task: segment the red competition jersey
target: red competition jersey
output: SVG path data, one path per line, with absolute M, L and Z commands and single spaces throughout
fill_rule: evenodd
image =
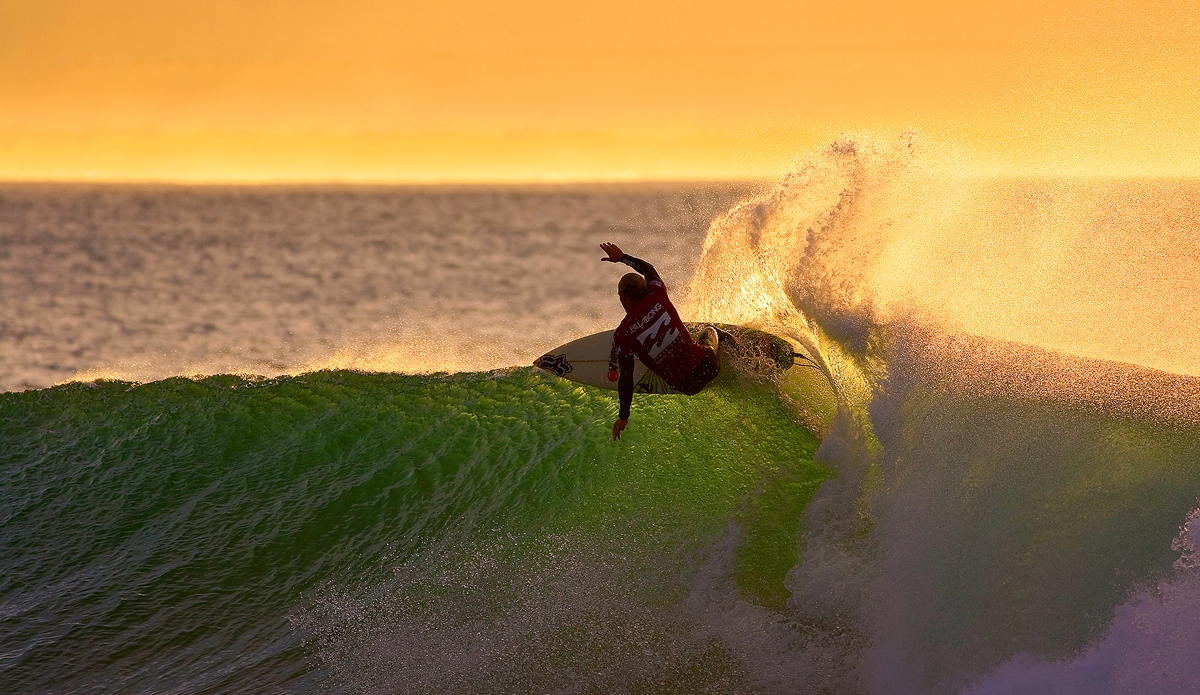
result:
M 614 354 L 618 357 L 629 351 L 673 387 L 677 386 L 706 355 L 706 350 L 693 340 L 668 297 L 665 285 L 661 280 L 651 280 L 648 284 L 650 294 L 633 304 L 616 330 L 614 336 Z

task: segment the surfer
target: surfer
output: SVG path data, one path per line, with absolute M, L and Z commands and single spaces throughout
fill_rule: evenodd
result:
M 601 261 L 626 264 L 637 272 L 625 274 L 618 283 L 618 296 L 627 314 L 614 333 L 613 354 L 617 359 L 619 370 L 618 388 L 620 407 L 619 417 L 613 425 L 613 439 L 618 439 L 628 423 L 633 393 L 633 361 L 635 356 L 674 389 L 687 395 L 695 395 L 718 375 L 720 366 L 717 350 L 718 338 L 715 328 L 708 326 L 695 341 L 685 327 L 667 294 L 665 284 L 652 265 L 647 262 L 624 253 L 614 243 L 601 243 L 601 248 L 609 255 Z

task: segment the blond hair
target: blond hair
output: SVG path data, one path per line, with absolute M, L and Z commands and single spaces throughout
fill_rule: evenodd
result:
M 647 283 L 644 277 L 637 273 L 628 273 L 621 278 L 618 285 L 618 290 L 619 294 L 626 294 L 635 301 L 640 300 L 650 292 Z

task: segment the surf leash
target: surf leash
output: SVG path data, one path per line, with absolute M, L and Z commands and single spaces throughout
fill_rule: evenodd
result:
M 824 372 L 817 363 L 806 355 L 798 352 L 792 351 L 790 354 L 793 359 L 799 358 L 805 360 L 812 364 L 800 365 L 802 366 L 806 366 L 818 369 L 820 371 Z

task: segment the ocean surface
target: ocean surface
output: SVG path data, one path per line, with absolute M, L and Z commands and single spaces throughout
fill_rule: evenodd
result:
M 891 143 L 843 139 L 804 157 L 775 182 L 391 187 L 339 186 L 241 187 L 4 184 L 0 198 L 0 693 L 584 693 L 1075 694 L 1200 693 L 1200 348 L 1200 179 L 982 179 L 902 138 Z M 623 314 L 614 289 L 624 267 L 599 262 L 606 240 L 658 267 L 685 319 L 756 325 L 807 344 L 837 400 L 825 409 L 736 363 L 699 396 L 638 396 L 624 438 L 611 441 L 616 394 L 576 385 L 527 366 L 556 344 L 616 325 Z

